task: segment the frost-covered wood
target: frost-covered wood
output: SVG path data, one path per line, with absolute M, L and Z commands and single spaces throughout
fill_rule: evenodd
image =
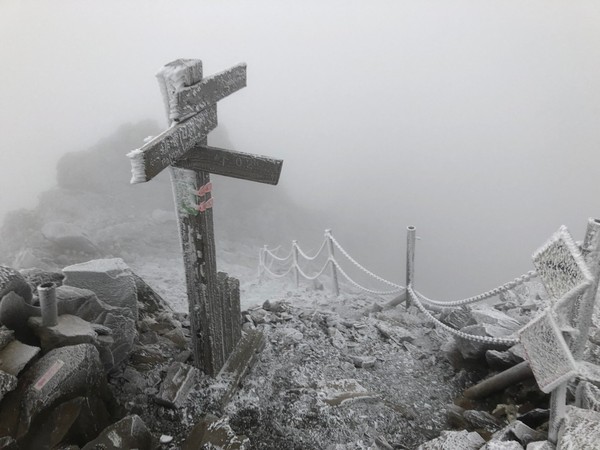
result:
M 178 122 L 205 109 L 211 105 L 215 104 L 220 100 L 246 86 L 246 64 L 241 63 L 231 68 L 204 79 L 194 84 L 179 90 L 175 93 L 173 104 L 170 105 L 171 109 L 169 115 L 170 119 Z
M 185 121 L 171 127 L 138 149 L 128 153 L 132 166 L 132 184 L 146 182 L 150 180 L 197 144 L 199 139 L 205 136 L 217 126 L 217 110 L 215 104 Z
M 252 181 L 275 185 L 278 183 L 283 163 L 283 161 L 262 156 L 207 146 L 196 146 L 180 158 L 175 164 L 178 167 L 194 170 L 201 170 L 220 175 Z

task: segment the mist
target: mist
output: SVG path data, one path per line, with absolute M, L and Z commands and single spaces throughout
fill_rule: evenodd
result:
M 322 1 L 150 1 L 110 2 L 0 0 L 0 119 L 3 145 L 0 154 L 0 218 L 11 209 L 35 207 L 39 193 L 55 184 L 56 162 L 66 152 L 84 150 L 123 124 L 151 118 L 166 128 L 162 101 L 154 75 L 163 64 L 178 58 L 202 58 L 206 76 L 242 61 L 248 63 L 248 87 L 219 103 L 219 121 L 234 149 L 285 159 L 280 185 L 311 218 L 333 231 L 343 245 L 367 267 L 394 281 L 403 282 L 406 225 L 417 226 L 416 283 L 426 295 L 448 298 L 480 293 L 531 269 L 530 254 L 564 223 L 578 240 L 582 237 L 588 217 L 599 217 L 600 117 L 600 4 L 594 1 Z M 299 242 L 309 248 L 320 243 L 322 235 L 315 235 L 313 241 Z M 288 237 L 305 236 L 302 222 Z M 264 242 L 276 246 L 288 242 Z

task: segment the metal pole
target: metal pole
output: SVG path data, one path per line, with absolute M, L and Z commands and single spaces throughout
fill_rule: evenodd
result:
M 295 240 L 293 241 L 292 242 L 293 258 L 294 270 L 294 274 L 296 286 L 298 289 L 299 285 L 299 279 L 298 260 L 298 256 L 297 241 Z
M 592 316 L 595 302 L 599 299 L 598 292 L 598 284 L 600 277 L 600 219 L 589 218 L 588 224 L 582 248 L 586 263 L 593 277 L 593 283 L 573 306 L 568 318 L 571 326 L 578 330 L 576 337 L 572 340 L 567 341 L 575 359 L 581 359 L 584 350 L 588 339 L 589 331 L 592 321 Z M 553 443 L 557 443 L 559 429 L 563 419 L 566 409 L 567 383 L 562 383 L 551 393 L 550 406 L 550 414 L 548 434 L 548 440 Z
M 50 282 L 40 285 L 37 289 L 41 308 L 42 318 L 42 325 L 46 327 L 52 327 L 58 325 L 58 314 L 56 297 L 55 284 Z
M 415 254 L 416 232 L 416 228 L 413 226 L 407 226 L 407 255 L 406 264 L 406 288 L 412 287 L 414 280 L 414 272 Z M 410 301 L 409 297 L 407 294 L 406 303 L 406 308 L 408 308 Z
M 333 290 L 336 296 L 339 296 L 339 286 L 336 265 L 335 267 L 334 260 L 334 249 L 332 240 L 331 229 L 327 229 L 325 232 L 325 237 L 327 241 L 327 244 L 329 256 L 329 263 L 331 268 L 332 282 Z

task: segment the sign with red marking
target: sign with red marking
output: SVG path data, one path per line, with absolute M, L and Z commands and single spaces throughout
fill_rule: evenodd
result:
M 195 193 L 198 196 L 203 196 L 212 191 L 212 182 L 210 182 L 200 187 Z
M 213 198 L 211 198 L 207 200 L 203 202 L 202 202 L 198 205 L 197 206 L 197 210 L 200 212 L 204 212 L 208 209 L 212 208 L 213 206 Z
M 35 389 L 39 391 L 51 380 L 62 367 L 64 365 L 64 361 L 58 359 L 38 380 L 34 386 Z

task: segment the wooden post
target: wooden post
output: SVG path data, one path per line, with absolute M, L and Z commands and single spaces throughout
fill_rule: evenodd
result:
M 406 269 L 406 285 L 407 289 L 413 285 L 414 279 L 414 270 L 415 254 L 416 232 L 416 228 L 413 226 L 407 226 L 407 246 Z M 410 301 L 410 296 L 406 296 L 406 308 L 408 308 Z
M 255 155 L 207 146 L 207 134 L 217 126 L 217 101 L 246 86 L 246 65 L 241 64 L 208 78 L 203 78 L 201 60 L 177 60 L 164 66 L 157 76 L 171 127 L 140 148 L 129 153 L 132 166 L 132 183 L 147 182 L 166 168 L 170 168 L 184 262 L 194 358 L 198 367 L 211 376 L 218 374 L 241 336 L 241 319 L 239 301 L 239 282 L 225 276 L 217 277 L 212 208 L 213 204 L 210 172 L 232 177 L 277 185 L 282 167 L 282 161 Z
M 329 256 L 329 262 L 331 269 L 332 283 L 333 291 L 336 297 L 339 296 L 339 286 L 337 273 L 337 269 L 334 263 L 334 250 L 333 243 L 331 237 L 331 229 L 327 229 L 325 232 L 325 237 L 327 241 L 328 252 Z
M 298 253 L 297 242 L 295 239 L 292 243 L 293 262 L 294 266 L 294 274 L 295 282 L 297 289 L 299 286 L 299 280 L 300 276 L 298 266 Z

